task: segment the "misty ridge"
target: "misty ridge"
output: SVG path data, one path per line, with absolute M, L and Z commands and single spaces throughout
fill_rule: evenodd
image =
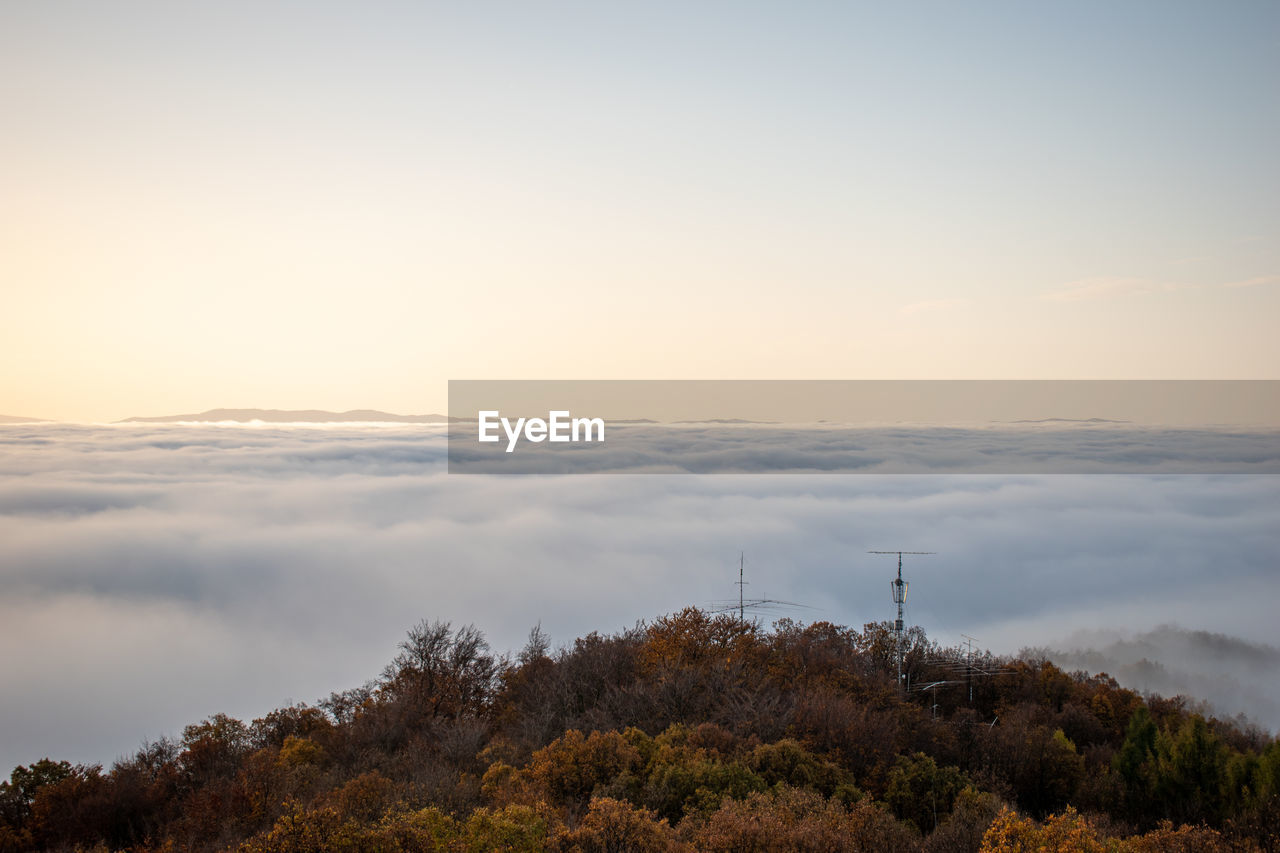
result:
M 1126 637 L 1112 631 L 1077 631 L 1058 648 L 1023 648 L 1020 657 L 1049 659 L 1064 669 L 1109 674 L 1125 685 L 1146 694 L 1184 696 L 1203 706 L 1207 712 L 1263 726 L 1275 733 L 1280 726 L 1280 648 L 1219 633 L 1164 625 Z

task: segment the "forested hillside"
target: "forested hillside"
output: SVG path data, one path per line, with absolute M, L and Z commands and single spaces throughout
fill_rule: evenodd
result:
M 908 632 L 903 667 L 908 690 L 899 692 L 894 637 L 887 623 L 858 629 L 781 621 L 771 629 L 690 609 L 615 635 L 588 635 L 555 652 L 537 628 L 514 660 L 493 655 L 477 629 L 424 622 L 413 629 L 378 679 L 311 705 L 282 708 L 249 723 L 219 715 L 186 727 L 181 740 L 151 743 L 109 769 L 48 760 L 15 769 L 0 789 L 0 852 L 39 850 L 413 851 L 418 850 L 623 851 L 674 850 L 750 851 L 1279 850 L 1280 743 L 1254 728 L 1194 714 L 1184 699 L 1145 699 L 1105 675 L 1069 674 L 1042 660 L 998 660 L 932 644 L 918 628 Z

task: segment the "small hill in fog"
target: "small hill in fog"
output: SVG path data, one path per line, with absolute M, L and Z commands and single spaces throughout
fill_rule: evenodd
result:
M 402 415 L 365 409 L 336 412 L 320 410 L 237 409 L 219 408 L 196 414 L 186 414 L 127 418 L 119 423 L 144 422 L 156 423 L 191 422 L 250 422 L 257 421 L 273 423 L 326 423 L 359 422 L 439 423 L 445 423 L 449 420 L 446 416 L 437 414 L 413 415 Z
M 1066 648 L 1023 649 L 1023 657 L 1045 657 L 1064 669 L 1108 673 L 1126 687 L 1147 693 L 1169 696 L 1184 695 L 1203 701 L 1215 714 L 1228 717 L 1242 714 L 1273 731 L 1280 729 L 1280 649 L 1221 634 L 1167 625 L 1131 636 L 1105 632 L 1079 632 L 1062 645 Z

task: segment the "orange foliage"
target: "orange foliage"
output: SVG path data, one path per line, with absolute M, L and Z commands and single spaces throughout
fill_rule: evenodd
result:
M 640 753 L 623 734 L 616 732 L 592 732 L 589 736 L 573 729 L 546 747 L 534 753 L 526 767 L 517 771 L 505 771 L 502 765 L 486 774 L 486 791 L 506 793 L 517 801 L 530 802 L 543 801 L 566 804 L 572 813 L 576 813 L 586 806 L 595 790 L 625 773 L 636 773 L 643 764 Z
M 639 657 L 642 670 L 650 674 L 665 669 L 692 669 L 726 668 L 762 662 L 761 649 L 756 627 L 727 614 L 713 616 L 695 608 L 687 608 L 678 613 L 661 618 L 648 629 Z
M 982 853 L 1116 853 L 1224 853 L 1257 849 L 1250 844 L 1232 844 L 1214 829 L 1184 825 L 1176 829 L 1167 820 L 1157 829 L 1145 834 L 1122 839 L 1108 837 L 1091 821 L 1070 808 L 1039 823 L 1006 807 L 997 816 L 983 838 Z
M 727 800 L 704 821 L 689 820 L 681 824 L 681 832 L 698 850 L 727 853 L 747 850 L 762 853 L 782 853 L 792 851 L 854 851 L 870 853 L 891 853 L 918 849 L 919 837 L 882 808 L 864 800 L 849 809 L 834 800 L 827 800 L 812 792 L 784 788 L 773 794 L 758 793 L 741 800 Z
M 674 832 L 665 819 L 659 819 L 648 809 L 635 807 L 626 802 L 610 798 L 599 798 L 591 801 L 588 811 L 576 828 L 561 834 L 556 840 L 557 849 L 566 853 L 661 853 L 688 849 L 678 841 Z

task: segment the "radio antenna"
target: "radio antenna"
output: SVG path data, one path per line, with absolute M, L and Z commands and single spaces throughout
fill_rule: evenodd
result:
M 745 624 L 745 612 L 752 609 L 753 614 L 760 612 L 769 612 L 780 614 L 796 609 L 817 609 L 806 605 L 789 601 L 767 598 L 745 598 L 745 588 L 750 582 L 745 581 L 745 553 L 740 551 L 739 564 L 739 580 L 734 584 L 739 586 L 739 594 L 736 600 L 721 600 L 710 602 L 709 613 L 718 614 L 737 613 L 741 624 Z
M 897 675 L 899 691 L 904 688 L 902 683 L 904 612 L 908 583 L 902 578 L 902 558 L 904 554 L 915 555 L 929 555 L 937 552 L 895 551 L 884 551 L 874 550 L 867 553 L 886 555 L 898 555 L 897 578 L 891 582 L 892 598 L 896 605 L 897 613 L 896 620 L 894 624 L 895 644 L 897 653 Z

